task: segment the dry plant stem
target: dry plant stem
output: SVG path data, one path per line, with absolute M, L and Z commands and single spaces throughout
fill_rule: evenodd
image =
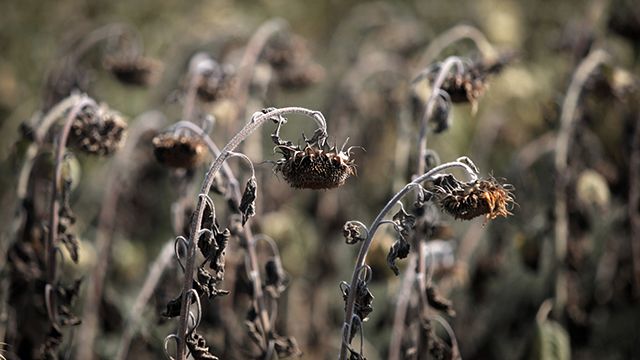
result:
M 254 72 L 255 66 L 262 52 L 268 41 L 272 36 L 286 28 L 287 24 L 285 20 L 279 18 L 275 18 L 263 23 L 255 32 L 247 44 L 239 66 L 238 83 L 236 96 L 237 104 L 237 115 L 238 119 L 244 119 L 251 80 Z
M 426 259 L 427 255 L 426 247 L 424 242 L 420 242 L 418 245 L 418 261 L 416 281 L 418 290 L 419 308 L 419 315 L 421 319 L 426 319 L 430 314 L 428 301 L 426 297 L 426 283 L 431 280 L 427 278 L 427 274 Z M 418 354 L 422 354 L 428 352 L 428 340 L 426 332 L 422 325 L 419 330 L 418 345 Z
M 25 155 L 25 159 L 22 167 L 20 171 L 17 189 L 17 195 L 19 200 L 24 200 L 27 195 L 29 179 L 34 160 L 43 144 L 46 135 L 50 128 L 68 109 L 79 101 L 82 95 L 74 94 L 61 101 L 49 110 L 39 123 L 35 131 L 34 138 L 34 142 L 30 144 Z
M 186 128 L 193 132 L 204 140 L 211 154 L 216 158 L 220 156 L 221 151 L 208 134 L 199 126 L 189 121 L 181 121 L 174 124 L 174 129 Z M 222 173 L 230 184 L 233 192 L 234 199 L 239 202 L 241 198 L 239 183 L 228 164 L 224 162 L 221 168 Z
M 444 61 L 440 71 L 433 85 L 431 93 L 427 102 L 424 114 L 422 118 L 418 142 L 419 149 L 417 162 L 416 173 L 421 175 L 425 170 L 425 158 L 427 150 L 427 137 L 429 121 L 434 109 L 436 99 L 440 96 L 440 91 L 441 87 L 452 68 L 456 66 L 460 74 L 463 70 L 463 62 L 457 57 L 449 57 Z
M 358 279 L 359 271 L 365 264 L 367 255 L 372 243 L 373 238 L 380 225 L 384 222 L 384 218 L 391 209 L 409 192 L 415 187 L 421 186 L 421 183 L 430 179 L 435 175 L 442 171 L 457 167 L 464 169 L 470 177 L 476 178 L 475 172 L 467 164 L 456 161 L 443 164 L 434 168 L 407 184 L 397 193 L 393 196 L 379 213 L 369 228 L 367 235 L 360 248 L 350 284 L 350 289 L 356 289 Z M 343 327 L 342 336 L 341 347 L 339 359 L 345 360 L 347 356 L 348 338 L 351 330 L 354 313 L 355 297 L 356 291 L 350 291 L 348 296 Z
M 573 76 L 563 103 L 560 121 L 560 128 L 557 138 L 555 156 L 554 160 L 556 177 L 555 182 L 555 239 L 556 281 L 555 298 L 556 310 L 562 310 L 566 301 L 565 273 L 561 270 L 566 256 L 568 236 L 567 192 L 568 174 L 567 175 L 569 151 L 575 131 L 576 117 L 576 111 L 584 84 L 598 66 L 608 61 L 608 54 L 599 48 L 590 53 L 579 65 Z
M 163 248 L 152 265 L 139 293 L 130 312 L 118 349 L 115 360 L 124 360 L 127 356 L 132 339 L 137 331 L 137 327 L 142 316 L 142 313 L 158 284 L 165 269 L 170 265 L 174 253 L 173 240 L 170 240 Z
M 84 306 L 81 327 L 79 333 L 77 359 L 93 359 L 94 344 L 98 328 L 99 307 L 102 296 L 105 279 L 111 257 L 111 251 L 113 240 L 114 221 L 117 213 L 117 206 L 123 187 L 122 173 L 132 177 L 131 172 L 135 170 L 134 164 L 130 164 L 129 159 L 136 146 L 141 135 L 151 129 L 155 129 L 160 126 L 159 113 L 144 113 L 134 124 L 129 131 L 129 135 L 125 147 L 117 153 L 113 163 L 113 171 L 108 172 L 113 175 L 107 178 L 97 227 L 95 243 L 97 254 L 101 254 L 91 274 Z
M 634 276 L 635 293 L 636 297 L 640 297 L 640 215 L 639 211 L 640 205 L 640 114 L 635 124 L 635 129 L 632 140 L 630 160 L 629 163 L 629 196 L 628 215 L 630 220 L 631 230 L 630 243 L 631 241 Z
M 182 119 L 185 121 L 192 121 L 195 109 L 195 105 L 197 93 L 198 84 L 202 77 L 202 75 L 200 72 L 190 73 L 190 78 L 184 105 L 183 110 Z
M 71 127 L 77 116 L 84 107 L 89 106 L 96 106 L 95 102 L 87 96 L 82 96 L 73 106 L 68 114 L 61 132 L 57 138 L 57 146 L 55 156 L 54 175 L 52 183 L 51 194 L 50 219 L 46 247 L 47 259 L 46 264 L 48 284 L 53 285 L 56 280 L 56 249 L 59 219 L 58 213 L 60 204 L 58 197 L 58 191 L 61 186 L 62 168 L 65 149 Z
M 143 44 L 142 39 L 138 31 L 131 25 L 124 23 L 116 23 L 114 24 L 110 24 L 92 31 L 89 33 L 73 51 L 68 57 L 74 62 L 77 62 L 82 55 L 83 55 L 95 45 L 100 42 L 113 37 L 122 36 L 126 34 L 133 34 L 135 42 L 130 49 L 134 55 L 138 55 L 142 53 L 143 49 Z
M 409 256 L 407 268 L 409 270 L 405 272 L 402 282 L 394 315 L 394 320 L 392 329 L 389 353 L 389 360 L 400 360 L 401 356 L 402 340 L 404 336 L 406 316 L 412 292 L 411 290 L 416 278 L 416 272 L 411 270 L 416 267 L 416 254 L 412 252 Z
M 188 296 L 192 288 L 195 259 L 197 235 L 200 231 L 205 205 L 204 195 L 208 194 L 216 174 L 221 168 L 224 162 L 233 150 L 253 132 L 272 118 L 294 113 L 305 115 L 315 120 L 320 128 L 326 133 L 326 123 L 321 113 L 300 107 L 289 107 L 271 111 L 265 114 L 261 114 L 252 118 L 230 141 L 222 150 L 220 154 L 212 163 L 205 177 L 195 212 L 196 216 L 192 220 L 187 252 L 187 258 L 185 268 L 185 276 L 182 293 L 179 329 L 177 335 L 177 359 L 181 360 L 185 359 L 185 337 L 187 333 L 188 319 Z M 255 251 L 252 246 L 248 246 L 248 254 L 252 268 L 257 270 L 257 261 Z M 261 317 L 264 332 L 269 333 L 269 323 L 267 314 Z M 260 277 L 254 279 L 254 286 L 260 284 Z M 262 299 L 256 295 L 259 307 Z
M 449 46 L 458 41 L 470 38 L 481 53 L 484 59 L 492 59 L 497 57 L 497 52 L 481 31 L 472 26 L 466 25 L 457 25 L 432 40 L 421 59 L 419 64 L 426 66 L 432 63 L 441 52 Z

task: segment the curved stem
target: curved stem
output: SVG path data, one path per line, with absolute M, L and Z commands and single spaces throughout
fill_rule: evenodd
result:
M 59 218 L 58 214 L 59 208 L 58 190 L 61 186 L 62 170 L 63 159 L 67 141 L 71 127 L 77 116 L 85 106 L 96 106 L 95 102 L 84 94 L 73 106 L 68 114 L 61 132 L 58 137 L 55 158 L 55 165 L 51 191 L 51 197 L 49 229 L 46 246 L 47 259 L 46 266 L 48 283 L 52 285 L 56 279 L 56 264 L 55 257 Z
M 558 271 L 556 279 L 556 308 L 561 310 L 566 300 L 566 290 L 564 286 L 564 274 L 560 269 L 565 259 L 567 248 L 568 233 L 567 192 L 568 174 L 567 174 L 569 150 L 575 131 L 576 118 L 575 114 L 577 109 L 581 93 L 585 83 L 598 66 L 608 61 L 608 54 L 600 48 L 593 51 L 580 63 L 573 76 L 563 103 L 560 121 L 560 128 L 556 142 L 556 149 L 554 161 L 556 177 L 555 182 L 555 248 L 555 258 Z
M 98 329 L 98 319 L 100 302 L 102 298 L 105 279 L 111 257 L 111 250 L 114 238 L 113 234 L 115 218 L 117 214 L 117 208 L 119 199 L 124 187 L 122 175 L 131 176 L 131 172 L 136 170 L 135 165 L 128 162 L 141 136 L 148 130 L 157 128 L 160 124 L 158 113 L 145 113 L 133 122 L 134 126 L 128 131 L 129 135 L 125 147 L 119 151 L 114 159 L 112 170 L 108 173 L 114 175 L 107 177 L 96 233 L 95 244 L 99 257 L 90 277 L 82 318 L 83 319 L 79 333 L 77 359 L 92 359 L 93 355 L 94 344 Z
M 473 179 L 476 176 L 474 171 L 466 164 L 457 161 L 443 164 L 434 168 L 407 184 L 397 193 L 391 198 L 377 216 L 369 228 L 368 236 L 362 244 L 359 251 L 357 260 L 354 269 L 350 286 L 350 289 L 356 289 L 359 271 L 365 265 L 366 257 L 371 246 L 373 238 L 377 230 L 382 223 L 384 218 L 387 214 L 395 205 L 399 201 L 414 187 L 430 179 L 439 172 L 456 167 L 463 168 Z M 348 343 L 345 340 L 351 332 L 355 300 L 356 291 L 350 291 L 348 296 L 343 327 L 341 350 L 339 359 L 346 360 Z
M 273 35 L 286 28 L 287 24 L 285 20 L 279 18 L 275 18 L 264 23 L 258 28 L 249 41 L 246 46 L 245 51 L 239 65 L 238 83 L 236 96 L 238 109 L 237 115 L 239 119 L 243 119 L 245 115 L 247 102 L 251 80 L 254 72 L 255 66 L 262 52 L 268 41 Z
M 482 32 L 473 26 L 465 25 L 457 25 L 438 36 L 432 41 L 426 50 L 419 63 L 420 64 L 426 66 L 432 63 L 441 52 L 449 46 L 458 41 L 466 39 L 472 40 L 475 45 L 482 54 L 483 58 L 488 59 L 492 59 L 497 56 L 497 52 Z
M 133 35 L 135 41 L 131 49 L 134 55 L 138 55 L 142 53 L 143 49 L 143 44 L 142 39 L 138 31 L 132 25 L 125 23 L 113 23 L 94 30 L 84 37 L 75 49 L 71 53 L 69 57 L 73 62 L 77 62 L 82 55 L 83 55 L 95 45 L 103 40 L 118 36 L 122 36 L 128 33 Z
M 442 85 L 449 74 L 450 70 L 455 66 L 457 67 L 459 72 L 463 72 L 463 62 L 457 57 L 448 57 L 443 63 L 439 73 L 433 85 L 431 93 L 427 102 L 425 110 L 423 114 L 419 135 L 418 144 L 417 174 L 422 174 L 425 170 L 425 164 L 426 160 L 425 158 L 427 150 L 427 141 L 428 123 L 434 109 L 435 101 L 440 95 L 440 90 Z
M 290 107 L 286 108 L 278 109 L 262 114 L 256 114 L 230 141 L 222 150 L 220 154 L 212 163 L 206 175 L 201 189 L 200 194 L 208 194 L 214 180 L 216 174 L 221 168 L 224 162 L 233 150 L 252 133 L 265 123 L 274 117 L 278 117 L 287 114 L 296 113 L 304 115 L 311 118 L 316 121 L 321 129 L 326 133 L 326 123 L 321 113 L 307 109 L 298 107 Z M 199 196 L 195 214 L 192 221 L 187 252 L 187 259 L 185 267 L 185 277 L 183 286 L 179 328 L 178 332 L 177 359 L 182 360 L 185 356 L 185 336 L 187 331 L 188 319 L 188 294 L 192 287 L 195 258 L 197 235 L 199 233 L 205 207 L 204 204 L 203 196 Z M 248 246 L 248 254 L 251 259 L 252 267 L 255 269 L 257 265 L 255 250 L 252 246 Z M 268 318 L 267 316 L 267 323 L 262 323 L 264 330 L 269 329 Z M 253 284 L 259 283 L 259 277 Z
M 207 133 L 199 126 L 189 121 L 179 121 L 172 126 L 176 129 L 186 128 L 192 131 L 204 140 L 211 154 L 216 158 L 220 156 L 221 152 L 219 148 Z M 234 198 L 239 202 L 241 198 L 239 183 L 228 164 L 224 162 L 221 169 L 222 173 L 229 183 L 232 189 Z

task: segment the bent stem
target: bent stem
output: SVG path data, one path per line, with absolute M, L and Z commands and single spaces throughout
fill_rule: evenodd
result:
M 481 31 L 474 27 L 469 25 L 457 25 L 438 36 L 432 41 L 426 50 L 419 63 L 427 66 L 432 63 L 439 54 L 450 45 L 461 40 L 467 39 L 471 40 L 482 54 L 483 58 L 489 60 L 497 57 L 497 52 Z
M 239 65 L 238 83 L 236 96 L 238 109 L 237 115 L 239 119 L 243 119 L 245 115 L 247 102 L 251 80 L 254 72 L 255 66 L 264 48 L 271 37 L 280 31 L 286 28 L 287 24 L 285 20 L 279 18 L 275 18 L 263 23 L 255 32 L 247 44 L 242 58 Z
M 561 269 L 566 256 L 568 236 L 567 192 L 568 178 L 569 174 L 567 172 L 569 151 L 576 127 L 576 112 L 584 84 L 599 65 L 606 63 L 610 57 L 604 50 L 596 49 L 590 53 L 579 65 L 573 76 L 563 103 L 560 121 L 560 129 L 556 141 L 556 150 L 554 160 L 556 177 L 555 182 L 555 227 L 554 231 L 555 237 L 556 282 L 555 295 L 556 310 L 561 310 L 566 302 L 565 274 Z
M 432 115 L 437 98 L 440 96 L 441 88 L 446 78 L 453 67 L 456 66 L 459 73 L 462 73 L 464 65 L 459 57 L 448 57 L 443 63 L 439 73 L 433 85 L 431 93 L 427 102 L 425 110 L 422 118 L 418 142 L 419 149 L 417 162 L 416 173 L 420 174 L 424 173 L 426 160 L 425 158 L 427 150 L 427 140 L 428 124 L 429 120 Z
M 50 217 L 47 241 L 45 248 L 47 255 L 46 267 L 47 271 L 47 280 L 48 284 L 53 285 L 56 280 L 56 248 L 59 220 L 59 207 L 58 190 L 62 185 L 61 183 L 63 159 L 70 130 L 73 123 L 82 109 L 87 106 L 96 106 L 95 102 L 84 94 L 73 106 L 68 114 L 63 127 L 57 139 L 57 145 L 55 157 L 55 165 L 51 191 Z
M 91 359 L 98 327 L 99 304 L 102 298 L 105 279 L 111 257 L 111 250 L 113 242 L 113 236 L 114 224 L 118 203 L 124 184 L 123 173 L 130 177 L 137 168 L 130 163 L 129 159 L 140 138 L 146 131 L 157 128 L 160 122 L 158 117 L 159 113 L 144 113 L 137 121 L 133 121 L 134 125 L 129 132 L 127 143 L 123 149 L 117 153 L 113 163 L 113 171 L 108 172 L 114 176 L 109 176 L 106 182 L 96 233 L 95 247 L 99 256 L 91 275 L 82 316 L 83 321 L 79 333 L 77 359 Z
M 191 228 L 187 250 L 187 258 L 185 268 L 185 276 L 181 298 L 181 308 L 178 333 L 177 334 L 177 359 L 181 360 L 185 358 L 185 350 L 188 321 L 188 297 L 193 285 L 193 275 L 195 264 L 197 234 L 199 234 L 205 207 L 204 195 L 208 194 L 216 174 L 221 168 L 223 164 L 233 150 L 252 133 L 270 119 L 293 113 L 302 114 L 316 121 L 319 128 L 326 134 L 326 122 L 320 112 L 298 107 L 289 107 L 271 111 L 267 113 L 256 113 L 252 118 L 230 141 L 222 150 L 220 154 L 212 163 L 205 177 L 198 200 L 194 216 L 191 223 Z M 248 247 L 248 254 L 251 259 L 251 265 L 255 269 L 257 265 L 257 259 L 252 247 Z M 264 315 L 260 317 L 266 332 L 269 328 L 268 316 L 265 323 Z M 254 287 L 261 282 L 258 276 L 254 281 Z M 260 305 L 261 299 L 257 297 L 258 305 Z
M 365 266 L 366 257 L 371 246 L 373 238 L 380 225 L 384 222 L 384 218 L 391 209 L 409 192 L 416 186 L 420 186 L 425 181 L 432 179 L 434 175 L 445 170 L 457 167 L 464 169 L 471 178 L 475 180 L 477 176 L 473 169 L 463 162 L 458 161 L 454 161 L 437 166 L 404 186 L 400 191 L 393 196 L 379 213 L 369 228 L 366 238 L 360 248 L 350 284 L 350 289 L 356 289 L 359 271 Z M 347 355 L 348 342 L 347 340 L 351 331 L 354 312 L 356 291 L 349 291 L 346 308 L 341 341 L 342 341 L 339 359 L 345 360 Z

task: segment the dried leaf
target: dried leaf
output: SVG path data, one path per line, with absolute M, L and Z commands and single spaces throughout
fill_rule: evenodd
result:
M 433 285 L 431 285 L 426 288 L 426 293 L 428 301 L 430 306 L 437 310 L 445 312 L 451 316 L 455 316 L 455 310 L 453 309 L 452 302 L 439 294 Z
M 242 225 L 244 226 L 247 220 L 251 217 L 255 215 L 255 205 L 257 186 L 256 179 L 252 176 L 248 181 L 241 199 L 239 209 L 242 214 Z
M 294 337 L 289 337 L 281 336 L 277 334 L 273 334 L 274 343 L 274 347 L 277 354 L 279 358 L 285 358 L 293 356 L 299 357 L 302 356 L 302 352 L 299 347 Z
M 265 274 L 266 274 L 264 290 L 268 292 L 272 298 L 278 298 L 282 292 L 286 289 L 286 287 L 288 280 L 287 276 L 282 266 L 281 262 L 277 259 L 271 259 L 266 262 L 265 267 Z
M 191 354 L 195 360 L 218 360 L 220 359 L 211 353 L 203 336 L 199 334 L 195 331 L 194 331 L 187 337 L 186 344 Z
M 347 244 L 351 245 L 365 240 L 365 238 L 361 232 L 360 226 L 353 222 L 346 222 L 343 228 L 343 235 Z
M 400 236 L 394 243 L 391 248 L 387 256 L 387 262 L 390 268 L 391 268 L 395 275 L 399 275 L 399 270 L 396 264 L 396 259 L 402 259 L 407 257 L 410 251 L 410 244 L 406 241 L 404 237 Z

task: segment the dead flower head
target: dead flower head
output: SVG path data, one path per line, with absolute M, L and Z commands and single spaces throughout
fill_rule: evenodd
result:
M 311 55 L 306 44 L 306 41 L 300 36 L 288 33 L 281 33 L 271 39 L 263 51 L 263 57 L 273 68 L 280 69 L 302 62 L 307 61 Z
M 451 102 L 456 103 L 469 103 L 475 106 L 478 100 L 484 93 L 488 86 L 488 79 L 491 75 L 501 72 L 505 65 L 512 61 L 515 55 L 510 54 L 506 54 L 490 62 L 481 60 L 465 62 L 463 72 L 453 72 L 448 75 L 444 81 L 441 87 L 450 97 Z M 429 76 L 430 82 L 433 82 L 439 73 L 441 64 L 437 63 L 433 68 Z
M 183 134 L 179 134 L 171 132 L 157 135 L 153 140 L 154 154 L 157 160 L 164 165 L 175 168 L 183 168 L 190 169 L 195 167 L 202 163 L 207 153 L 207 147 L 204 141 L 199 136 Z
M 331 147 L 327 145 L 324 137 L 315 136 L 311 139 L 305 139 L 305 147 L 293 146 L 290 142 L 280 143 L 276 147 L 284 157 L 275 163 L 274 171 L 280 172 L 288 183 L 294 188 L 325 189 L 335 188 L 343 185 L 348 177 L 356 174 L 354 161 L 351 157 L 351 147 L 344 152 L 344 147 L 338 151 L 335 146 Z
M 237 84 L 237 80 L 231 69 L 219 67 L 203 72 L 199 79 L 197 86 L 197 94 L 199 99 L 205 102 L 214 102 L 220 99 L 230 98 L 234 93 Z
M 78 115 L 71 126 L 70 139 L 70 145 L 90 154 L 105 155 L 109 155 L 119 149 L 124 142 L 126 135 L 127 124 L 120 114 L 110 109 L 107 106 L 103 105 L 98 108 L 89 106 L 84 108 Z
M 140 86 L 148 86 L 157 83 L 163 70 L 163 64 L 159 61 L 152 58 L 134 55 L 112 55 L 104 57 L 103 66 L 115 76 L 120 81 L 125 84 Z
M 509 184 L 501 184 L 494 178 L 480 179 L 470 182 L 460 182 L 451 175 L 444 175 L 434 179 L 434 191 L 436 198 L 443 210 L 450 214 L 457 219 L 469 220 L 485 214 L 487 220 L 496 218 L 500 216 L 506 217 L 511 214 L 509 210 L 515 203 L 512 194 L 513 186 Z
M 314 62 L 310 52 L 304 39 L 296 34 L 283 33 L 271 39 L 264 50 L 262 57 L 269 63 L 276 73 L 278 83 L 282 88 L 292 90 L 304 88 L 320 81 L 325 75 L 325 69 L 320 65 Z

